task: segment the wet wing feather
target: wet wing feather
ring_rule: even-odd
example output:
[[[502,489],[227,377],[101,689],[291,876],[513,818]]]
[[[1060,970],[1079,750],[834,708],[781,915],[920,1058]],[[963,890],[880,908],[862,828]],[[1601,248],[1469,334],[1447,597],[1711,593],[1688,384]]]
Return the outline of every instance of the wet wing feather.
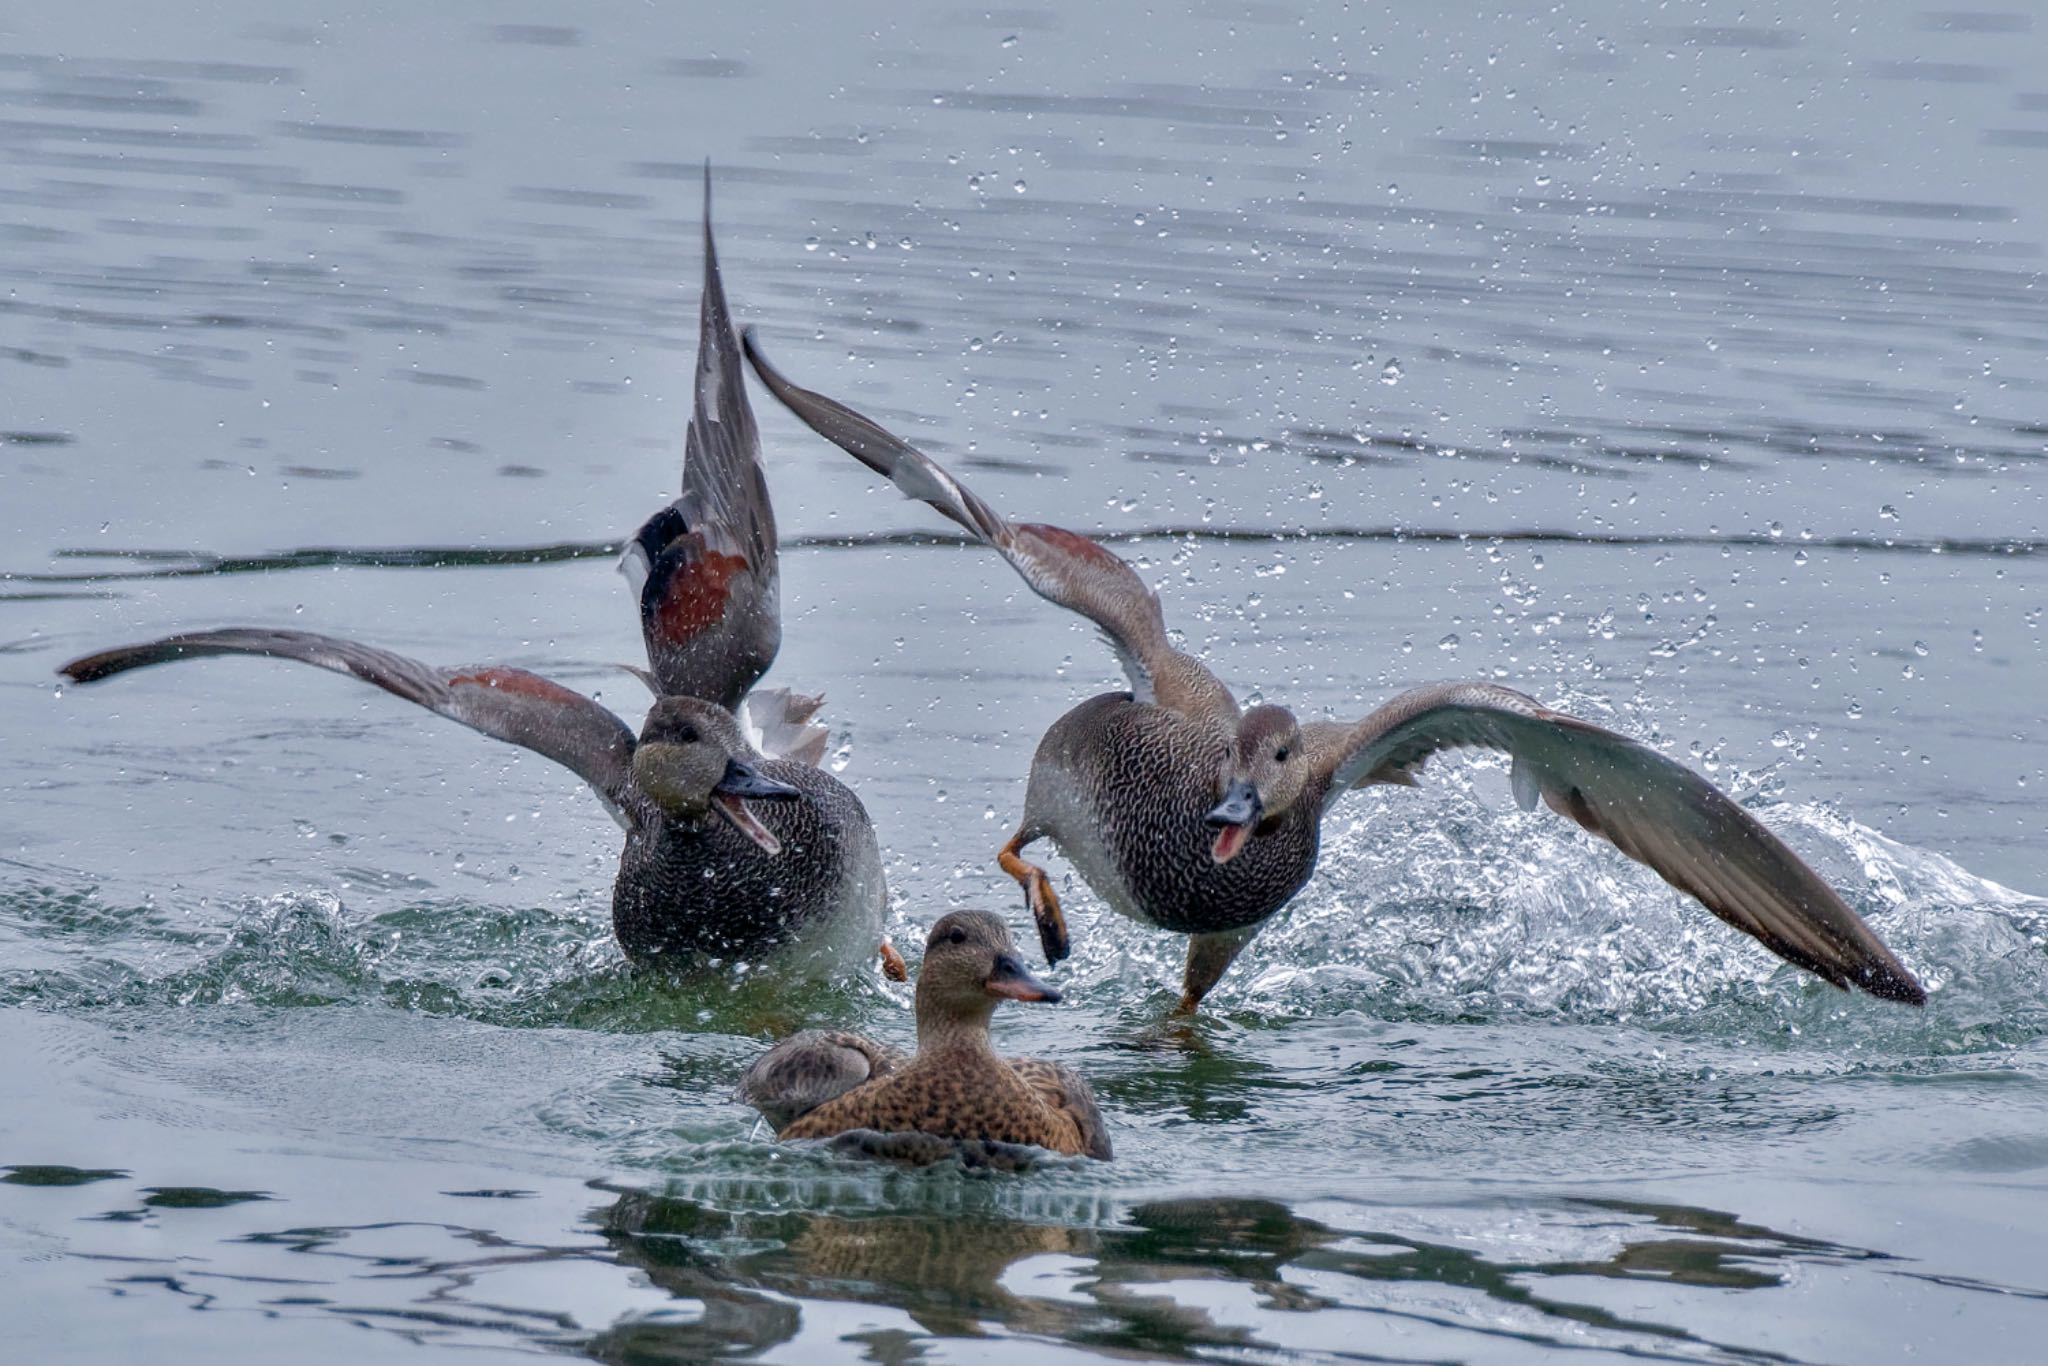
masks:
[[[1781,840],[1703,777],[1639,742],[1547,708],[1513,690],[1480,682],[1418,688],[1397,697],[1354,726],[1319,724],[1304,728],[1313,755],[1331,776],[1326,804],[1352,787],[1372,783],[1408,783],[1430,756],[1444,749],[1477,745],[1511,755],[1516,798],[1528,807],[1537,799],[1610,843],[1785,959],[1840,987],[1857,986],[1874,995],[1918,1006],[1926,1000],[1923,987],[1847,904]]]
[[[353,676],[493,737],[530,749],[564,765],[588,782],[621,821],[633,803],[630,768],[635,736],[614,714],[591,699],[523,669],[507,666],[480,666],[463,669],[440,669],[380,648],[309,632],[260,628],[229,628],[180,634],[82,657],[63,665],[60,672],[81,684],[139,668],[191,658],[245,655],[293,660]]]
[[[902,1052],[846,1031],[814,1030],[798,1034],[767,1051],[750,1066],[736,1088],[735,1098],[758,1110],[777,1131],[825,1103],[900,1068],[908,1060]]]
[[[724,293],[712,229],[710,179],[706,169],[703,236],[704,267],[693,410],[687,431],[681,497],[642,526],[627,553],[627,568],[639,592],[643,631],[653,671],[663,693],[693,696],[733,708],[772,664],[780,644],[777,534],[760,456],[758,428],[746,395],[741,349]]]
[[[754,370],[775,396],[809,427],[894,483],[907,497],[924,502],[1003,555],[1035,593],[1090,620],[1103,632],[1141,700],[1151,700],[1170,649],[1158,599],[1126,562],[1086,536],[1051,525],[1011,523],[929,457],[868,418],[837,401],[796,385],[771,366],[750,329],[742,340]]]
[[[1100,1160],[1112,1160],[1113,1152],[1108,1130],[1087,1081],[1080,1073],[1062,1064],[1039,1059],[1014,1058],[1009,1060],[1013,1068],[1047,1105],[1066,1116],[1074,1126],[1080,1151],[1086,1156]]]

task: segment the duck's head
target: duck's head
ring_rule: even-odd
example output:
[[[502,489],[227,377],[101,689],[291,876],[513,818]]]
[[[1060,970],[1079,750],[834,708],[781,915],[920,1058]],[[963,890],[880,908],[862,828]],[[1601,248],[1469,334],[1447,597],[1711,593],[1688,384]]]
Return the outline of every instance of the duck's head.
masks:
[[[1214,832],[1210,855],[1217,864],[1227,863],[1238,854],[1261,825],[1276,820],[1287,811],[1303,790],[1308,771],[1302,753],[1300,724],[1289,710],[1275,705],[1261,705],[1244,712],[1217,781],[1218,803],[1204,817],[1205,824]]]
[[[644,725],[631,762],[637,787],[673,819],[696,822],[711,813],[730,824],[771,856],[780,852],[780,840],[748,809],[748,801],[794,799],[801,795],[797,788],[765,777],[757,768],[758,757],[730,713],[714,704],[688,697],[666,696],[657,700]]]
[[[930,930],[916,991],[919,1021],[935,1019],[986,1019],[999,1001],[1059,1002],[1061,992],[1027,972],[1004,921],[995,914],[975,910],[947,913]]]

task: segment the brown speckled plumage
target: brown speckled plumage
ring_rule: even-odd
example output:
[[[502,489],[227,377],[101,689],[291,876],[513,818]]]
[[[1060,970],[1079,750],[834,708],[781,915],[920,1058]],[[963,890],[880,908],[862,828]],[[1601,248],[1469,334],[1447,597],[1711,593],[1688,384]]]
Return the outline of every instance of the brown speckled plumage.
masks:
[[[757,1060],[740,1083],[737,1095],[780,1125],[780,1139],[828,1138],[857,1131],[1036,1146],[1063,1154],[1109,1159],[1112,1145],[1085,1078],[1061,1064],[1035,1059],[1004,1059],[993,1050],[987,1025],[999,998],[1056,1000],[1058,995],[1023,972],[1002,919],[984,912],[956,912],[943,917],[932,930],[917,987],[918,1051],[907,1061],[896,1051],[846,1033],[813,1031],[787,1041]]]

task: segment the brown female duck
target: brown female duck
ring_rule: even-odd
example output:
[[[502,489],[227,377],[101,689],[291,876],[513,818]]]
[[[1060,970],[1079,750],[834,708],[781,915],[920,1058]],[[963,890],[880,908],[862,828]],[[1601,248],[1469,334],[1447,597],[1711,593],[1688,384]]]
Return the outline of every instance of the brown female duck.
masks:
[[[1023,886],[1049,962],[1067,956],[1069,935],[1047,873],[1020,857],[1026,845],[1049,836],[1110,906],[1147,924],[1190,936],[1181,1007],[1192,1010],[1265,920],[1290,901],[1315,870],[1322,816],[1347,791],[1371,784],[1414,785],[1416,772],[1439,750],[1476,745],[1510,754],[1513,795],[1526,811],[1540,800],[1635,859],[1786,960],[1836,985],[1915,1005],[1925,1000],[1923,988],[1851,909],[1779,839],[1702,777],[1636,741],[1550,709],[1511,689],[1481,682],[1448,683],[1406,691],[1356,723],[1302,722],[1280,705],[1241,709],[1229,689],[1199,660],[1171,645],[1158,598],[1125,562],[1089,538],[1055,526],[1011,523],[929,458],[863,415],[787,380],[766,362],[750,333],[744,340],[757,375],[804,423],[1001,553],[1036,593],[1091,620],[1104,633],[1130,679],[1131,692],[1092,697],[1056,721],[1040,742],[1031,767],[1023,819],[997,860]]]
[[[783,1139],[827,1138],[860,1132],[867,1152],[928,1158],[946,1150],[929,1140],[1030,1145],[1065,1154],[1110,1159],[1110,1140],[1086,1080],[1064,1065],[1035,1059],[1005,1059],[994,1051],[987,1026],[1001,1000],[1058,1002],[1060,993],[1024,970],[1004,921],[987,912],[953,912],[940,919],[930,933],[916,987],[917,1051],[913,1057],[845,1031],[810,1031],[783,1042],[758,1059],[743,1077],[736,1095],[762,1112]]]
[[[795,940],[822,941],[827,926],[871,947],[880,933],[884,891],[878,847],[866,813],[853,793],[819,766],[827,733],[810,721],[821,701],[776,689],[750,693],[774,660],[780,641],[777,541],[737,339],[725,300],[711,233],[709,173],[705,185],[704,272],[694,409],[686,438],[682,496],[643,525],[628,550],[656,700],[638,737],[614,713],[585,696],[517,667],[438,668],[368,645],[302,631],[244,627],[182,634],[72,660],[60,672],[81,683],[164,662],[215,655],[255,655],[294,660],[351,675],[482,732],[552,758],[588,782],[627,833],[612,897],[614,930],[635,960],[686,970],[706,959],[755,958]],[[864,957],[842,954],[836,933],[818,945],[820,967]]]

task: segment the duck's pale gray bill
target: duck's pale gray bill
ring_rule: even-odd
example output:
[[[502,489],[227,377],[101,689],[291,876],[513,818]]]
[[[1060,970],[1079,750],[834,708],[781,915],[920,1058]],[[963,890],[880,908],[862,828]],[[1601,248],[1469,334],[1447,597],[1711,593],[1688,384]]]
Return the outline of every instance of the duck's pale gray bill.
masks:
[[[1255,824],[1262,815],[1262,803],[1254,783],[1241,780],[1232,784],[1219,804],[1204,816],[1205,824],[1212,828]]]
[[[1058,1003],[1063,997],[1059,990],[1031,974],[1014,955],[1003,953],[998,955],[993,969],[986,983],[986,990],[991,995],[1026,1002]]]
[[[729,759],[725,772],[714,788],[716,792],[730,796],[753,799],[790,800],[803,795],[796,787],[768,778],[753,767],[735,759]]]

